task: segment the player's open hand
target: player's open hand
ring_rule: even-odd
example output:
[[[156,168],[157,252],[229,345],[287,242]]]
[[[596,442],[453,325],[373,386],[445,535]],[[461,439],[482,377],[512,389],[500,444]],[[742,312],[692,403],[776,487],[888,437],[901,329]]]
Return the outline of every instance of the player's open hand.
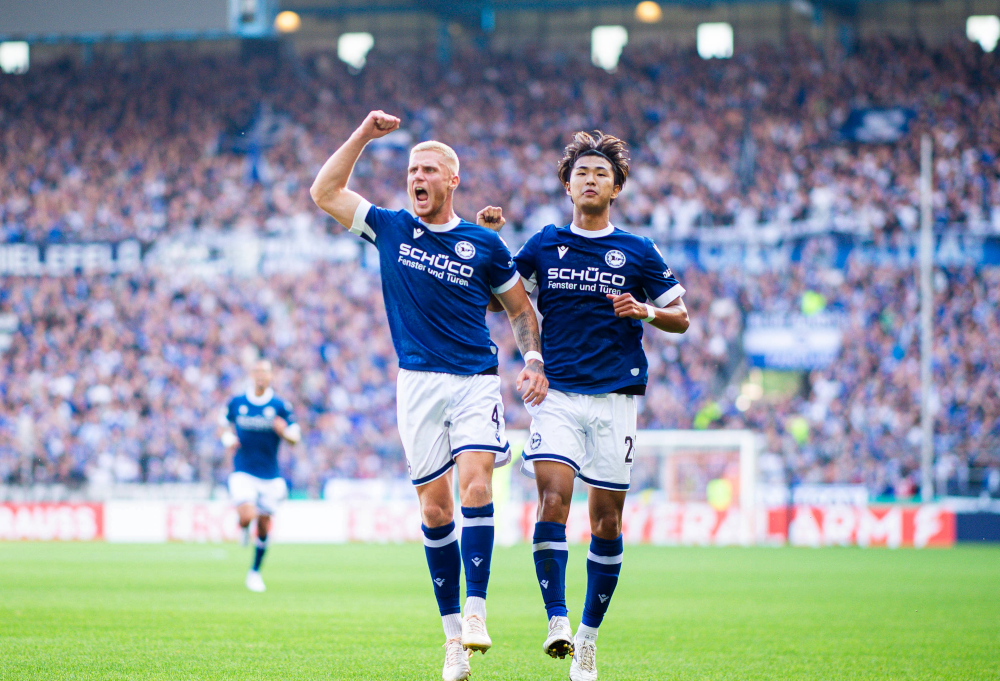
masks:
[[[519,391],[523,391],[522,398],[525,404],[538,405],[546,398],[549,383],[544,374],[543,364],[536,360],[530,360],[519,374],[516,380],[516,386]]]
[[[476,224],[480,226],[485,227],[494,231],[499,232],[505,224],[505,219],[502,214],[502,208],[493,206],[488,206],[476,213]]]
[[[646,304],[640,303],[629,293],[616,296],[607,293],[606,297],[612,301],[614,308],[615,315],[620,318],[629,318],[643,320],[647,318],[648,314]]]
[[[380,110],[376,110],[369,113],[361,125],[358,130],[367,140],[372,140],[380,138],[396,130],[400,127],[400,118],[387,114]]]
[[[288,425],[286,421],[279,416],[275,416],[272,425],[274,431],[279,437],[283,436]]]

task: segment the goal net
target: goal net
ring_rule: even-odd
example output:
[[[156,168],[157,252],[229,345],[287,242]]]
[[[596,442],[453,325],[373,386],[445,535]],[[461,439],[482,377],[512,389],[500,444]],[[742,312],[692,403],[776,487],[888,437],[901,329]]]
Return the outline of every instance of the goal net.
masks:
[[[748,430],[641,430],[637,433],[631,484],[623,519],[623,531],[626,541],[641,543],[721,545],[754,543],[756,539],[757,513],[755,494],[757,479],[756,434]],[[510,500],[523,502],[520,534],[527,533],[533,523],[535,492],[530,480],[525,482],[520,474],[515,474],[521,481],[512,481]],[[586,503],[575,502],[567,530],[571,539],[585,540],[589,531],[589,520]],[[520,467],[518,459],[528,435],[527,431],[519,430],[507,433],[513,452],[515,469]]]

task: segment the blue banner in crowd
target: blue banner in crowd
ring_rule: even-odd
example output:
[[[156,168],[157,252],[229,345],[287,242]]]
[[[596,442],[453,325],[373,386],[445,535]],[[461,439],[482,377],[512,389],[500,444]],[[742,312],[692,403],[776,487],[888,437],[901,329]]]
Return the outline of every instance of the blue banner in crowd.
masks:
[[[659,244],[667,263],[682,274],[685,267],[695,266],[710,271],[720,271],[729,268],[737,268],[755,272],[780,270],[794,263],[808,261],[812,266],[843,269],[852,262],[881,265],[888,264],[905,267],[915,266],[918,258],[918,235],[913,233],[901,234],[893,244],[877,244],[869,238],[840,233],[822,235],[793,237],[762,243],[745,240],[692,239],[676,242]],[[942,267],[983,266],[1000,266],[1000,236],[981,236],[950,231],[935,236],[935,264]]]
[[[840,130],[840,135],[843,139],[863,143],[889,143],[896,142],[907,133],[910,121],[916,114],[913,110],[897,107],[892,108],[870,108],[853,110],[850,114]]]

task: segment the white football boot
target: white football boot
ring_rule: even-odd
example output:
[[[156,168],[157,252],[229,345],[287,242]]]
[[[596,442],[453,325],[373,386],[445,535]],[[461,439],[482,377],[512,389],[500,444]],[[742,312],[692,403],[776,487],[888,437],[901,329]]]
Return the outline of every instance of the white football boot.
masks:
[[[569,673],[570,681],[596,681],[598,677],[596,662],[596,642],[581,637],[575,640],[575,651]]]
[[[567,654],[574,655],[574,643],[572,631],[568,617],[564,616],[554,616],[549,619],[548,628],[548,635],[543,646],[543,650],[549,657],[564,659]]]
[[[478,615],[473,614],[464,617],[462,623],[462,635],[461,639],[463,647],[467,650],[474,651],[478,651],[484,654],[491,647],[492,643],[491,639],[487,631],[485,620]]]
[[[460,637],[456,637],[447,640],[444,646],[446,649],[446,655],[442,675],[443,681],[464,681],[469,679],[471,672],[469,662],[470,653],[465,650]]]
[[[247,574],[245,582],[246,588],[254,592],[261,593],[266,591],[266,587],[259,572],[250,569]]]

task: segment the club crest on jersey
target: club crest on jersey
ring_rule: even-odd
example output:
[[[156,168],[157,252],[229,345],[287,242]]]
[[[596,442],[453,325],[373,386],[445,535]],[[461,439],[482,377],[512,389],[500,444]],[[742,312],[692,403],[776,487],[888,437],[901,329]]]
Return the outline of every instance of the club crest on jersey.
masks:
[[[607,251],[605,258],[606,263],[611,267],[616,269],[622,267],[626,262],[626,256],[618,249]]]
[[[558,255],[559,259],[562,259],[568,251],[570,247],[563,245],[559,245],[561,246],[557,246]]]
[[[466,260],[472,259],[476,255],[476,250],[473,244],[467,241],[460,241],[455,246],[455,253],[460,257]]]
[[[248,407],[245,405],[241,405],[238,409],[238,413],[242,415],[246,415],[248,412]]]
[[[276,410],[270,406],[268,406],[263,409],[262,413],[265,418],[274,418],[276,414]]]
[[[420,237],[424,234],[424,230],[422,229],[423,228],[415,227],[413,231],[413,238],[416,239]]]

